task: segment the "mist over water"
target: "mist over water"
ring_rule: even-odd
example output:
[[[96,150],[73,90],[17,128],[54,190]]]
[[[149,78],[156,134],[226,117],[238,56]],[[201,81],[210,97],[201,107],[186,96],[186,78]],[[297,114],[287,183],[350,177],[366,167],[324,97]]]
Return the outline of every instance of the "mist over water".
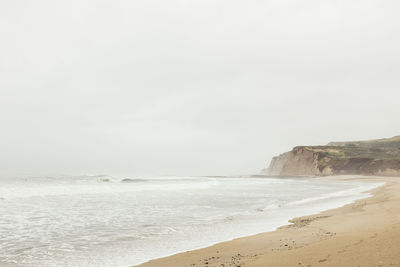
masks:
[[[374,187],[379,184],[353,182],[323,181],[308,179],[241,178],[229,177],[223,178],[201,177],[160,177],[135,179],[104,176],[56,177],[0,180],[0,266],[128,266],[146,261],[151,259],[206,246],[238,237],[272,230],[294,217],[317,212],[342,205],[368,195],[359,193]]]

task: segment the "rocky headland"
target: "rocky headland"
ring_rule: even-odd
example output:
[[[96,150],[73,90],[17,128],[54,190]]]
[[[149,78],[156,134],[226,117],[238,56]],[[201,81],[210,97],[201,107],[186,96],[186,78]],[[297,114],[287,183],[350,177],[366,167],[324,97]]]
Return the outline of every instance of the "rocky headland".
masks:
[[[350,174],[363,175],[388,176],[400,176],[400,135],[396,137],[376,140],[349,142],[332,142],[324,146],[299,146],[295,147],[290,151],[277,156],[272,159],[269,166],[266,170],[268,175],[292,176],[307,176],[346,175]]]

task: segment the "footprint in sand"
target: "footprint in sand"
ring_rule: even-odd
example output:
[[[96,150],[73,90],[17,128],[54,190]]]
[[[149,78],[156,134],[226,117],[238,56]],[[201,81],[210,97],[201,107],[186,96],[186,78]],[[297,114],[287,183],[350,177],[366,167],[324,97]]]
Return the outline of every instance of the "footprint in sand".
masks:
[[[354,245],[358,245],[364,242],[362,241],[364,240],[359,240],[359,241],[353,244]]]

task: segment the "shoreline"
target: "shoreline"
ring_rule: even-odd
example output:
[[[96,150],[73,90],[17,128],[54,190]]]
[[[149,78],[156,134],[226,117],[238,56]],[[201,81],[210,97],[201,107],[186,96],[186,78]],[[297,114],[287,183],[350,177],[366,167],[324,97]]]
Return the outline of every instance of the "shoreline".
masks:
[[[307,257],[303,256],[307,249],[317,244],[323,244],[349,233],[348,228],[360,226],[360,216],[349,216],[349,214],[363,213],[366,208],[371,208],[376,201],[382,197],[391,187],[396,187],[398,193],[393,193],[392,199],[396,199],[400,202],[400,177],[387,177],[347,175],[342,176],[318,177],[314,179],[323,180],[358,181],[367,182],[385,182],[385,184],[371,190],[366,191],[370,196],[356,200],[343,206],[323,211],[319,213],[293,218],[286,224],[273,231],[237,238],[202,248],[152,260],[135,266],[146,267],[164,266],[168,267],[191,266],[217,266],[221,267],[232,266],[310,266],[318,265],[331,266],[358,266],[356,261],[345,261],[341,260],[333,265],[333,255],[327,247],[327,257],[316,260],[317,256],[307,252]],[[396,252],[398,256],[391,260],[400,265],[400,238]],[[375,210],[370,219],[377,217],[381,211]],[[400,217],[393,213],[393,217],[398,221],[400,235]],[[387,224],[384,222],[379,222],[376,227]],[[398,209],[400,214],[400,204]]]

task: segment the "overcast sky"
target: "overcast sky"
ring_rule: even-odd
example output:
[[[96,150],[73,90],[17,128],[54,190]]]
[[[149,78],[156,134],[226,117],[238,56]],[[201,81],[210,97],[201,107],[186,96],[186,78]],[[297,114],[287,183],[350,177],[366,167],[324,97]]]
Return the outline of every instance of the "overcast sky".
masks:
[[[248,0],[244,1],[230,0],[73,0],[65,1],[45,0],[19,1],[21,0],[0,1],[0,175],[35,175],[97,173],[121,175],[213,175],[257,173],[268,164],[271,157],[299,145],[325,144],[330,141],[353,140],[389,137],[400,134],[400,0]]]

